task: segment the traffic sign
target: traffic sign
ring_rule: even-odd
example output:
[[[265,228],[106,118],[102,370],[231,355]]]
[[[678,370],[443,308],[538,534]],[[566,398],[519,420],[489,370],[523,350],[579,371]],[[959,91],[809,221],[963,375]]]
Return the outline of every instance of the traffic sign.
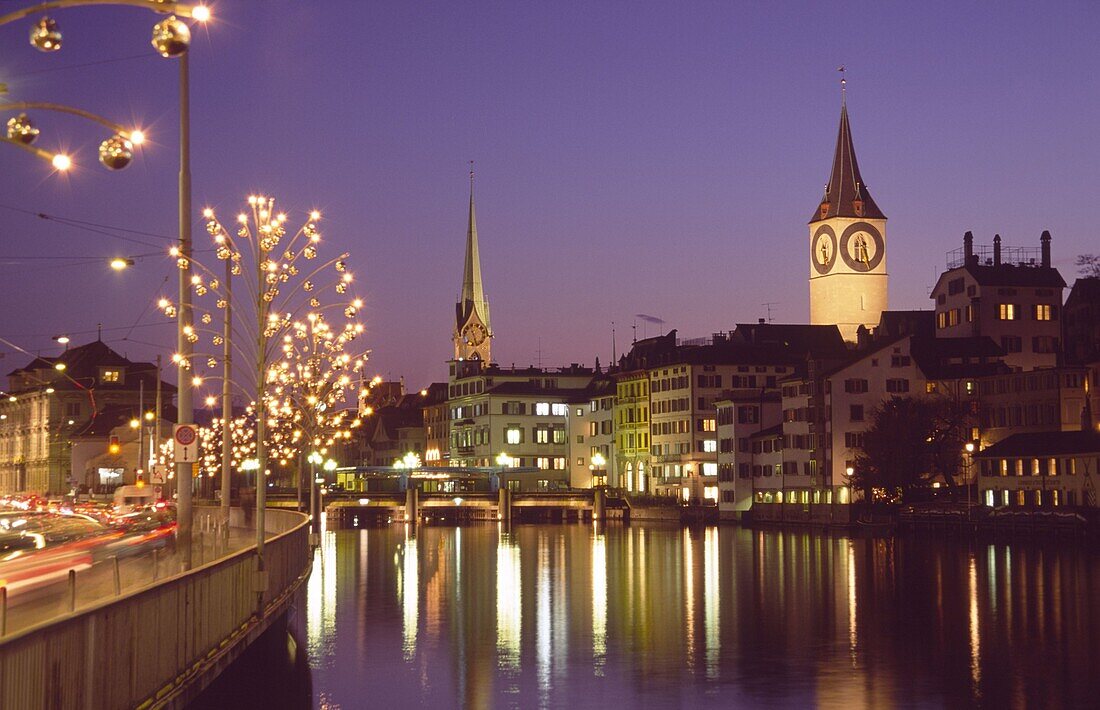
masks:
[[[197,461],[198,457],[198,439],[196,426],[192,424],[177,424],[174,429],[173,440],[174,438],[175,463],[193,463]]]
[[[167,471],[168,465],[158,463],[153,466],[150,482],[154,484],[165,484],[167,481]]]

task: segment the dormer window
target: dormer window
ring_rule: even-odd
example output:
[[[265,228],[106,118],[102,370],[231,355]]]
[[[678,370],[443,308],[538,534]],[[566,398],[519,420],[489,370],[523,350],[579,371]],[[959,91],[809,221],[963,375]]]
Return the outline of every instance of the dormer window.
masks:
[[[124,373],[121,368],[101,368],[100,370],[99,381],[104,384],[111,383],[118,383],[122,382]]]
[[[828,214],[830,206],[830,202],[824,201],[820,205],[820,218],[825,219]]]
[[[861,199],[853,200],[852,206],[856,216],[862,217],[864,213],[864,203]]]

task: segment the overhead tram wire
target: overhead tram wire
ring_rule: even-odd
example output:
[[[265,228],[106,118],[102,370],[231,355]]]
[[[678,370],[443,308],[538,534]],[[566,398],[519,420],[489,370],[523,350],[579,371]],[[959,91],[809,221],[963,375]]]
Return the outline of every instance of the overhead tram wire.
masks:
[[[0,203],[0,208],[36,217],[43,220],[50,221],[73,228],[153,248],[160,248],[164,245],[119,234],[113,232],[122,232],[172,241],[177,241],[178,237],[108,225],[104,225],[86,221],[52,215],[48,213],[34,211]]]
[[[25,76],[32,76],[63,71],[75,70],[112,63],[116,63],[150,58],[150,54],[146,53],[132,55],[77,64],[26,71],[17,71],[10,74],[9,80]]]

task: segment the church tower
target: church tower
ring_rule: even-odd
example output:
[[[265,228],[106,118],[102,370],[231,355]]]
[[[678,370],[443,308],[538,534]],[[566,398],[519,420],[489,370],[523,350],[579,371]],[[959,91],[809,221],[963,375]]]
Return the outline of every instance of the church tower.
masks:
[[[493,335],[490,323],[489,305],[483,291],[475,213],[473,186],[474,172],[470,171],[470,197],[464,271],[461,293],[456,306],[456,323],[453,335],[455,360],[478,360],[487,365],[491,360],[491,340]]]
[[[843,87],[839,130],[831,173],[823,198],[809,223],[810,259],[809,281],[810,295],[810,323],[816,325],[837,325],[845,340],[854,342],[860,324],[870,328],[878,325],[882,311],[887,310],[886,218],[871,196],[861,176],[854,149]]]

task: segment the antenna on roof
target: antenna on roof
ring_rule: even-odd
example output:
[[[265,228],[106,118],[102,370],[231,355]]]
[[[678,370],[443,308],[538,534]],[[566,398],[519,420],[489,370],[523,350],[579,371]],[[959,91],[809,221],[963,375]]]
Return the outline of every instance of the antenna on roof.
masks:
[[[102,341],[102,323],[98,323],[97,326],[97,341]]]
[[[769,323],[773,322],[772,311],[772,305],[778,305],[778,302],[767,302],[760,305],[767,307],[766,308],[767,312],[767,322]]]

